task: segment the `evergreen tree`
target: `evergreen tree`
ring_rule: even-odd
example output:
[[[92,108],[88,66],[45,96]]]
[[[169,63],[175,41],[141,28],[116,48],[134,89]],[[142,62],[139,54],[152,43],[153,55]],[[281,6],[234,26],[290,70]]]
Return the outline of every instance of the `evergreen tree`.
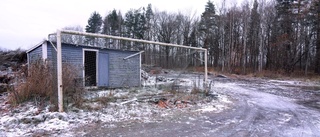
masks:
[[[315,73],[320,74],[320,1],[318,0],[314,0],[312,3],[311,9],[312,29],[313,31],[316,36],[315,37],[316,48],[315,63]]]
[[[146,29],[146,34],[147,32],[145,39],[150,40],[152,40],[152,31],[151,33],[152,29],[152,20],[154,19],[154,15],[151,4],[148,4],[147,9],[145,14],[146,22],[146,27],[145,25]]]
[[[91,15],[89,19],[88,20],[88,25],[86,25],[86,29],[85,27],[86,32],[91,33],[100,33],[102,24],[102,18],[100,14],[98,12],[94,11]],[[91,37],[86,37],[88,43],[91,44],[95,44],[96,42],[95,43],[95,38]]]
[[[144,10],[139,9],[137,10],[131,10],[126,13],[125,17],[125,25],[127,29],[127,34],[128,36],[133,38],[142,39],[144,38],[144,34],[147,28],[146,25],[146,19]]]
[[[205,10],[202,14],[201,16],[200,27],[200,31],[205,32],[203,33],[209,34],[209,32],[213,32],[214,29],[216,25],[216,20],[215,7],[213,3],[209,0],[207,3],[206,7],[205,5]]]
[[[116,10],[114,10],[111,12],[104,18],[103,25],[102,33],[104,34],[113,35],[119,36],[120,34],[121,23],[123,19],[121,18],[123,17],[119,16]]]
[[[104,34],[116,36],[121,36],[122,30],[121,30],[123,23],[123,19],[121,14],[119,10],[118,14],[117,11],[115,9],[109,13],[104,19],[103,21],[103,25],[102,34]],[[120,48],[120,43],[121,42],[110,39],[105,39],[105,46],[109,48]]]
[[[218,66],[219,50],[218,38],[217,34],[218,36],[217,30],[218,32],[217,25],[217,17],[218,17],[215,12],[215,7],[213,3],[209,0],[206,5],[205,7],[205,11],[202,13],[200,23],[199,30],[201,34],[202,40],[202,47],[207,48],[209,52],[209,62],[214,62],[214,66]],[[214,61],[212,60],[213,58],[214,60]]]
[[[251,11],[251,13],[249,25],[248,42],[247,46],[248,44],[249,51],[251,56],[250,57],[251,64],[255,65],[254,66],[254,70],[258,69],[257,68],[257,66],[259,51],[259,40],[260,22],[260,15],[258,12],[258,4],[257,0],[255,0],[254,3],[253,7]]]
[[[273,43],[276,45],[274,51],[272,51],[277,53],[275,57],[274,58],[274,66],[278,67],[278,69],[280,65],[287,73],[291,73],[293,70],[294,66],[293,65],[292,67],[295,56],[294,58],[294,53],[293,34],[294,30],[293,29],[294,15],[292,12],[292,4],[297,0],[277,0],[276,11],[277,9],[277,15],[274,30],[274,34],[273,34],[275,42]]]
[[[293,30],[292,28],[293,16],[292,11],[292,7],[291,7],[294,1],[297,1],[295,0],[277,0],[277,2],[278,2],[276,6],[277,12],[278,21],[279,25],[279,31],[282,33],[291,34]]]
[[[146,17],[146,21],[149,22],[150,22],[154,15],[152,8],[152,5],[150,4],[148,4],[147,9],[145,15]]]
[[[139,12],[135,14],[135,18],[137,23],[135,30],[135,32],[136,38],[140,39],[144,39],[145,32],[147,28],[146,27],[146,20],[144,8],[142,12]]]
[[[150,4],[149,3],[146,9],[145,17],[146,21],[145,28],[145,34],[144,39],[147,40],[152,40],[153,38],[153,33],[152,33],[154,29],[153,27],[152,29],[153,22],[152,22],[154,19],[154,14],[152,9],[152,5]],[[151,64],[152,59],[152,55],[151,53],[154,48],[154,44],[153,46],[149,45],[151,46],[144,46],[144,52],[145,50],[144,58],[141,60],[145,63],[150,62]]]
[[[124,22],[126,30],[126,37],[134,38],[135,37],[134,34],[134,28],[136,25],[134,14],[134,11],[133,10],[129,10],[125,15],[125,20]]]

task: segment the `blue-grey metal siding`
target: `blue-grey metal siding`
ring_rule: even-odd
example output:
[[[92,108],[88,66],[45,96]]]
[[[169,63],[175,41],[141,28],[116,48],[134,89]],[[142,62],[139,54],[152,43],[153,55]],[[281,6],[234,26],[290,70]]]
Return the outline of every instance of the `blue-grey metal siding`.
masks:
[[[57,85],[57,53],[54,47],[53,46],[50,42],[47,42],[47,62],[52,71],[52,75],[53,79],[52,84],[52,89],[53,91],[57,91],[58,90]],[[55,93],[55,96],[57,96],[57,92],[53,92]]]
[[[40,46],[36,48],[28,53],[28,59],[29,63],[31,63],[38,60],[42,59],[42,46]]]
[[[63,63],[68,63],[74,65],[77,69],[78,75],[79,73],[79,78],[83,78],[83,70],[84,72],[83,63],[83,49],[93,49],[98,50],[98,69],[98,81],[97,86],[106,86],[112,88],[124,87],[139,86],[140,84],[140,56],[138,55],[133,57],[126,60],[122,59],[130,55],[137,53],[136,51],[124,51],[108,49],[102,49],[97,47],[77,46],[69,44],[62,44],[62,59]],[[47,59],[51,65],[55,74],[56,72],[57,62],[56,52],[50,42],[47,42]],[[33,60],[33,59],[42,57],[42,47],[40,46],[35,49],[29,53],[29,58]]]
[[[78,75],[81,77],[83,77],[83,52],[81,47],[65,45],[62,45],[62,61],[63,63],[67,63],[73,65],[77,70],[74,71],[78,71]]]
[[[63,66],[66,62],[67,63],[70,65],[74,66],[74,67],[78,73],[78,77],[83,77],[83,63],[82,56],[83,58],[82,48],[80,47],[70,45],[62,44],[62,58]],[[47,56],[48,61],[52,62],[52,67],[55,68],[57,67],[57,53],[56,51],[50,43],[49,42],[47,48],[48,54],[48,58]]]
[[[57,53],[53,46],[49,43],[47,43],[47,60],[49,64],[50,62],[51,67],[54,69],[58,68],[57,67],[57,61],[56,63],[57,57]]]
[[[109,54],[106,52],[102,52],[104,51],[100,52],[99,51],[98,57],[99,61],[98,59],[98,86],[103,87],[108,87],[109,85]]]
[[[56,60],[56,55],[57,53],[53,47],[50,43],[46,44],[48,45],[47,48],[47,59],[50,61]]]
[[[140,84],[140,56],[138,55],[126,60],[124,60],[124,58],[137,52],[114,51],[109,51],[109,62],[110,60],[109,69],[109,86],[112,87],[124,87],[139,86]]]

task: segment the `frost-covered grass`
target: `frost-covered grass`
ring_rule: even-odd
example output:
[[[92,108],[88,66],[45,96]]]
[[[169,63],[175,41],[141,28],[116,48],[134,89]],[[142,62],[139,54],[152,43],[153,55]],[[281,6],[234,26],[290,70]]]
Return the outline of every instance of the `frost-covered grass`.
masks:
[[[175,94],[170,98],[179,99],[190,98],[189,96],[198,99],[182,108],[177,107],[163,108],[159,107],[153,100],[155,96],[164,96],[173,93],[168,92],[166,88],[159,89],[159,86],[154,86],[152,85],[154,77],[150,76],[149,82],[145,82],[151,86],[141,88],[119,89],[108,90],[88,91],[85,95],[85,100],[81,108],[77,108],[67,103],[67,111],[62,113],[49,111],[49,106],[38,106],[32,101],[13,107],[9,106],[7,99],[8,95],[3,93],[0,97],[0,137],[3,136],[73,136],[74,129],[78,127],[84,127],[89,124],[133,121],[148,122],[156,120],[155,118],[164,117],[178,113],[191,112],[215,112],[217,113],[227,108],[227,104],[231,103],[225,95],[218,95],[214,98],[203,97],[202,95],[191,95],[189,90],[184,89],[184,93]],[[178,84],[183,86],[192,88],[194,77],[187,76],[180,79]],[[169,85],[173,80],[168,79],[159,84]]]

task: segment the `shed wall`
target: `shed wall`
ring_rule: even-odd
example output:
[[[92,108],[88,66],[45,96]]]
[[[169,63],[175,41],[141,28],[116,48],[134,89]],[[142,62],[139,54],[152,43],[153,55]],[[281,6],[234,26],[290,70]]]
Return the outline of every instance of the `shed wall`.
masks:
[[[76,70],[73,70],[78,72],[79,77],[83,77],[83,72],[82,72],[84,68],[83,65],[83,52],[81,47],[74,46],[62,45],[62,61],[64,66],[66,63],[75,67]]]
[[[40,46],[36,48],[30,52],[29,51],[28,58],[28,62],[31,63],[38,60],[42,59],[42,46]]]
[[[140,79],[140,56],[138,55],[128,59],[124,61],[124,58],[130,55],[137,53],[136,51],[125,51],[105,49],[97,48],[93,47],[77,46],[69,44],[62,44],[62,59],[63,63],[72,64],[76,68],[79,75],[79,78],[83,78],[83,69],[84,71],[83,62],[83,49],[94,49],[98,50],[98,65],[105,66],[99,68],[98,81],[99,86],[103,85],[104,86],[108,83],[108,87],[112,88],[125,87],[138,86],[141,84]],[[47,58],[49,62],[52,67],[54,73],[56,73],[57,63],[57,55],[56,51],[51,44],[52,43],[47,42]],[[37,59],[41,59],[42,55],[42,49],[40,45],[39,47],[35,49],[29,53],[29,58],[32,60]],[[103,59],[99,59],[99,55],[106,54],[109,56]],[[109,78],[103,78],[100,76],[106,76]],[[101,80],[109,80],[106,82]],[[106,70],[102,70],[103,67]]]
[[[98,58],[99,62],[98,67],[98,75],[99,73],[98,80],[98,86],[103,87],[108,87],[109,85],[109,63],[110,65],[109,60],[109,53],[106,51],[100,51],[98,54]]]
[[[122,59],[124,58],[137,52],[132,52],[114,51],[110,51],[109,54],[110,65],[109,66],[109,86],[112,87],[124,87],[139,86],[140,84],[140,56],[135,56],[126,60]]]

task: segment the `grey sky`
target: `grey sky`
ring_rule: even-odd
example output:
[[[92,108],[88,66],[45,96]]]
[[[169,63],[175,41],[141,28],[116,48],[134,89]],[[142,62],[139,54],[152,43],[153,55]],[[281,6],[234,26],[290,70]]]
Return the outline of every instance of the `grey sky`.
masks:
[[[136,9],[142,7],[146,7],[150,2],[154,8],[156,8],[161,11],[165,10],[171,12],[177,12],[179,11],[188,14],[192,14],[196,12],[199,16],[204,10],[204,6],[208,0],[0,0],[0,49],[15,49],[19,48],[27,49],[37,44],[42,40],[47,38],[47,35],[54,32],[58,29],[68,26],[75,26],[79,25],[84,28],[90,15],[94,11],[99,12],[103,17],[110,11],[114,9],[119,10],[124,14],[130,9]],[[218,8],[222,0],[212,0]],[[226,0],[230,3],[235,3],[235,0]],[[237,0],[240,3],[241,0]]]

